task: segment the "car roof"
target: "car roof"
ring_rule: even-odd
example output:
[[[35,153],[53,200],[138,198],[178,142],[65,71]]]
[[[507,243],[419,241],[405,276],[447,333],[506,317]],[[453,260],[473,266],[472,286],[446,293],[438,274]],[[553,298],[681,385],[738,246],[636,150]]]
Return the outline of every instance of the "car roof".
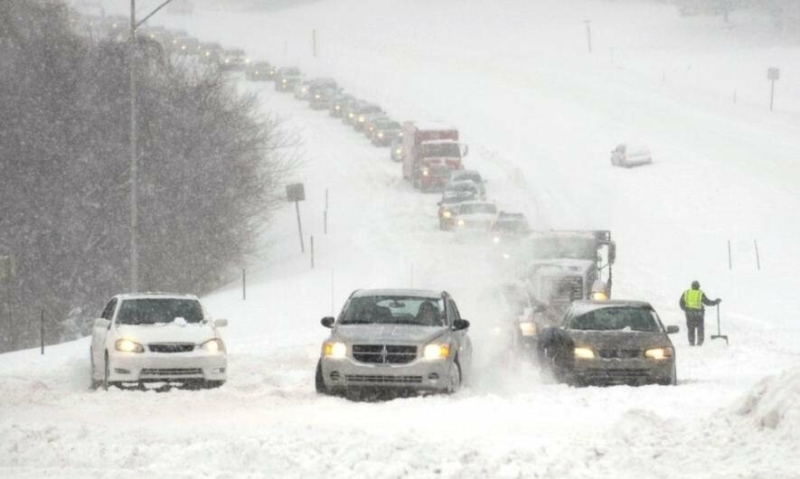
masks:
[[[490,205],[496,207],[496,204],[492,202],[488,201],[472,200],[468,201],[466,201],[461,203],[461,205],[467,206],[472,205]]]
[[[362,289],[353,293],[352,297],[388,296],[404,296],[421,297],[433,299],[440,299],[444,293],[443,291],[439,291],[418,289]]]
[[[121,300],[144,299],[186,299],[199,300],[198,296],[191,294],[168,293],[158,292],[143,292],[141,293],[127,293],[116,295]]]
[[[623,307],[645,309],[654,309],[651,304],[645,301],[637,300],[630,300],[615,299],[603,301],[583,300],[574,301],[572,304],[572,310],[573,314],[581,314],[600,309],[612,307]]]

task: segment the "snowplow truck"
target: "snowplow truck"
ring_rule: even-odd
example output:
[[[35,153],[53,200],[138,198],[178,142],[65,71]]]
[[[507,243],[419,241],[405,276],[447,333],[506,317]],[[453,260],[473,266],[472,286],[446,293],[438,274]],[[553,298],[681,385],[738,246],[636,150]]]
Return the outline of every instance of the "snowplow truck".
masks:
[[[431,123],[405,122],[403,126],[403,178],[412,182],[414,187],[425,192],[443,190],[452,170],[463,169],[462,158],[468,151],[467,146],[459,144],[459,133],[457,129],[446,125]]]
[[[529,292],[537,303],[546,307],[548,315],[552,315],[552,319],[558,320],[572,302],[576,300],[591,299],[598,282],[602,282],[605,288],[605,296],[610,298],[613,276],[612,268],[616,255],[616,246],[611,237],[610,230],[596,231],[534,231],[530,237],[523,253],[524,280],[528,286]]]

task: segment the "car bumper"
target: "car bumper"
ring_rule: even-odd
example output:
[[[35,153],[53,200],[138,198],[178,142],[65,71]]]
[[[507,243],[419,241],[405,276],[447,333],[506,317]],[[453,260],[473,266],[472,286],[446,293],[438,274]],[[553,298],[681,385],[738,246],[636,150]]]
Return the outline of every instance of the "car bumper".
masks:
[[[198,352],[190,353],[167,353],[118,354],[110,357],[109,382],[156,382],[169,381],[202,380],[225,381],[227,376],[227,356],[223,354],[206,354]]]
[[[399,365],[377,365],[361,363],[349,358],[341,359],[322,358],[321,362],[324,383],[329,390],[337,391],[359,388],[407,389],[425,391],[442,391],[448,388],[450,360],[435,360],[431,361],[419,359],[407,364]]]
[[[573,377],[577,382],[597,384],[645,384],[667,382],[671,380],[674,367],[674,361],[657,362],[645,359],[596,359],[582,360],[576,359],[573,368]]]

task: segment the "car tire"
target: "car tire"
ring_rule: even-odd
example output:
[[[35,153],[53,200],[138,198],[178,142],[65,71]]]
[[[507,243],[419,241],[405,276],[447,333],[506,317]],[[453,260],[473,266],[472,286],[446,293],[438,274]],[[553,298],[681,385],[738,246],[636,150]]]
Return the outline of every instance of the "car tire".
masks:
[[[453,394],[457,392],[460,388],[462,383],[462,373],[460,365],[456,358],[451,364],[449,374],[449,383],[446,389],[446,394]]]
[[[115,386],[118,384],[109,381],[110,371],[110,362],[108,353],[106,352],[104,356],[104,373],[102,382],[101,382],[103,390],[107,391],[110,386]]]
[[[315,389],[318,394],[324,395],[328,395],[329,392],[324,382],[323,373],[322,371],[321,360],[319,360],[316,368],[315,379]]]
[[[95,379],[96,373],[96,368],[93,357],[93,352],[90,347],[90,389],[96,390],[102,385],[103,381]]]
[[[226,382],[223,380],[205,380],[203,383],[203,387],[206,389],[215,389],[221,387]]]

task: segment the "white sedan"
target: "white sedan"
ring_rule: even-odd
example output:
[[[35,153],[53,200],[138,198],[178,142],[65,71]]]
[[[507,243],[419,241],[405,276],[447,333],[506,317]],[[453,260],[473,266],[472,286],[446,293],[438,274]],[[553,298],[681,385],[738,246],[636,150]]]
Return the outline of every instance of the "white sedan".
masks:
[[[192,295],[181,295],[145,293],[116,295],[108,304],[101,315],[94,323],[90,352],[91,364],[91,382],[93,388],[132,383],[140,386],[146,382],[188,383],[206,387],[218,387],[226,381],[227,358],[225,345],[216,328],[227,326],[227,319],[212,320],[208,318],[198,298]]]

